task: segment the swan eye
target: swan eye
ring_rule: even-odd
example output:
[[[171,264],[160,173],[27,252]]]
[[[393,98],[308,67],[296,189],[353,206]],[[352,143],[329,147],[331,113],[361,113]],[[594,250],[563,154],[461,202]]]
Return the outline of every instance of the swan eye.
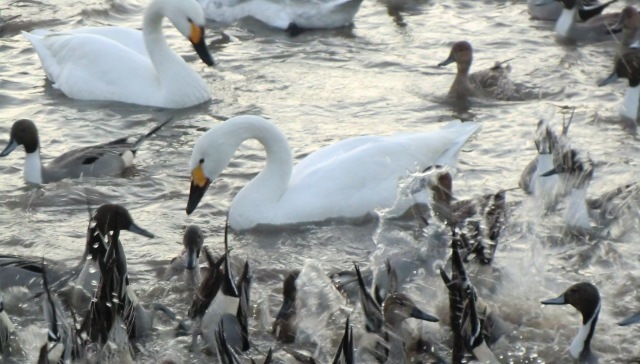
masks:
[[[204,162],[204,158],[201,158],[199,161],[200,164],[203,164]]]

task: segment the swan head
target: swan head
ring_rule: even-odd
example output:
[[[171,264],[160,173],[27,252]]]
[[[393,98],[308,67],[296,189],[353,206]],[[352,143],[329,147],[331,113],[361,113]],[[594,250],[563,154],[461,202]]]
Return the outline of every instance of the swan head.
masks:
[[[191,42],[197,54],[204,63],[210,66],[214,64],[213,59],[208,50],[205,43],[205,32],[204,34],[205,17],[201,7],[195,0],[186,0],[184,1],[168,1],[166,6],[164,12],[167,17],[181,34]]]
[[[187,214],[191,214],[197,207],[212,181],[218,177],[229,162],[238,146],[229,133],[233,133],[233,130],[228,129],[229,122],[225,122],[211,129],[202,135],[196,142],[194,146],[190,161],[191,181],[190,192],[186,210]]]

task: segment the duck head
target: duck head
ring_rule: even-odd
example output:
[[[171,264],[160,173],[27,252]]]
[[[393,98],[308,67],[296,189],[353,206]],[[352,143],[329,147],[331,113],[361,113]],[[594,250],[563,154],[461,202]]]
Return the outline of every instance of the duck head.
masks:
[[[459,71],[468,71],[472,62],[473,58],[473,54],[472,47],[470,43],[466,41],[459,41],[452,45],[449,57],[444,61],[438,64],[438,68],[439,67],[445,66],[454,62],[456,62],[458,66]]]
[[[401,293],[393,293],[386,298],[383,304],[384,319],[386,324],[388,324],[392,327],[398,325],[407,318],[415,318],[421,320],[432,322],[438,322],[439,318],[426,313],[416,306],[414,302],[405,294]]]
[[[160,0],[163,7],[163,12],[183,36],[187,38],[191,43],[194,49],[202,61],[207,65],[212,66],[214,62],[206,46],[204,27],[206,22],[202,8],[197,2],[192,0],[176,1],[172,1]]]
[[[198,264],[199,259],[204,240],[203,234],[200,228],[194,225],[189,225],[185,231],[183,238],[183,243],[186,253],[187,259],[185,263],[186,269],[191,270],[196,268]]]
[[[24,146],[26,153],[32,153],[37,151],[39,147],[39,141],[38,132],[35,124],[33,121],[26,119],[22,119],[17,121],[12,125],[9,143],[1,153],[0,151],[0,158],[8,155],[20,145]]]
[[[151,233],[135,224],[131,216],[126,208],[117,204],[104,204],[97,209],[93,218],[96,222],[95,227],[104,236],[107,232],[125,230],[150,238],[156,237]]]
[[[571,149],[553,158],[556,166],[552,169],[540,175],[544,177],[556,174],[566,174],[569,186],[577,189],[581,189],[587,187],[593,176],[593,163],[589,156],[581,153],[574,149]]]
[[[629,5],[624,8],[621,12],[618,22],[611,27],[612,32],[619,32],[625,30],[634,31],[640,27],[640,15],[637,9],[633,6]]]
[[[616,60],[613,72],[605,79],[597,84],[599,86],[603,86],[614,82],[621,78],[627,78],[629,87],[635,87],[640,85],[640,53],[632,51],[624,54]]]

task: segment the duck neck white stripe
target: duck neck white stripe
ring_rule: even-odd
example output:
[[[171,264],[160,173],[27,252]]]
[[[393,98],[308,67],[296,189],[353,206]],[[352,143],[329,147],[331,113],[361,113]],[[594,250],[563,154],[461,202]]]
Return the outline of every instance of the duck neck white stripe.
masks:
[[[591,227],[590,219],[586,202],[587,187],[579,189],[572,189],[568,199],[568,204],[565,211],[565,220],[567,224],[572,227],[577,227],[587,229]]]
[[[24,170],[24,178],[28,183],[43,184],[42,173],[42,166],[39,149],[37,148],[35,152],[26,154]]]
[[[620,113],[623,117],[628,118],[632,120],[636,120],[637,118],[640,99],[640,85],[633,87],[628,87],[625,93],[624,99],[621,108]]]
[[[575,5],[573,9],[563,9],[561,14],[559,18],[556,23],[555,30],[557,34],[562,37],[568,37],[571,30],[574,24],[577,8]]]
[[[600,309],[600,302],[597,307],[589,321],[581,327],[578,333],[572,342],[569,350],[572,357],[578,359],[580,355],[585,348],[587,344],[587,340],[591,338],[590,332],[595,329],[595,327],[591,328],[596,324],[596,322]]]

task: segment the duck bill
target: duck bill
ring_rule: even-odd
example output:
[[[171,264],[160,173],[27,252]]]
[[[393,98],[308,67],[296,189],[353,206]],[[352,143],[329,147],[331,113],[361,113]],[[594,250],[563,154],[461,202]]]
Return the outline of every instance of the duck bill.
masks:
[[[599,83],[598,84],[599,87],[607,85],[616,81],[617,81],[618,77],[617,73],[614,71],[604,80]]]
[[[618,323],[618,325],[622,326],[626,326],[632,324],[640,322],[640,311],[632,316]]]
[[[191,246],[188,248],[186,265],[185,266],[187,270],[192,270],[196,267],[198,259],[197,252],[197,250],[195,246]]]
[[[456,61],[455,57],[452,53],[446,60],[442,62],[437,65],[438,67],[442,67],[450,64]]]
[[[540,176],[542,177],[546,177],[559,174],[562,172],[557,168],[554,168],[546,172],[541,174]]]
[[[150,238],[155,238],[155,235],[144,229],[138,226],[134,223],[131,223],[131,224],[128,229],[128,231],[137,234]]]
[[[207,48],[205,43],[204,30],[204,26],[198,26],[191,22],[191,34],[189,39],[194,49],[202,61],[209,66],[215,65],[213,59]]]
[[[436,317],[428,314],[416,307],[414,307],[411,313],[411,317],[422,320],[432,322],[437,322],[440,320]]]
[[[546,300],[541,302],[542,304],[549,305],[563,305],[567,304],[567,303],[563,294],[556,298]]]
[[[8,145],[5,148],[0,154],[0,157],[4,157],[8,155],[14,150],[15,150],[18,145],[18,143],[12,138],[11,138]]]

